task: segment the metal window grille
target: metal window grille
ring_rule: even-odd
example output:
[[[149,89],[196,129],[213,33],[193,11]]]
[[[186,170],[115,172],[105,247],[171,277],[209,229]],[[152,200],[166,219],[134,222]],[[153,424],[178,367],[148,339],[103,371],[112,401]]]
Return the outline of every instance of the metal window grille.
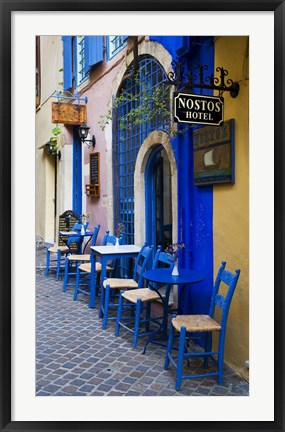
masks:
[[[114,56],[120,49],[122,49],[125,44],[125,40],[123,36],[113,36],[109,38],[110,43],[109,47],[110,51],[110,57]]]
[[[124,240],[126,244],[130,244],[134,243],[134,172],[137,155],[141,145],[150,132],[158,129],[168,131],[170,122],[169,113],[164,114],[155,109],[155,115],[153,104],[151,97],[159,86],[163,85],[166,75],[160,64],[154,58],[146,55],[139,60],[139,79],[126,80],[124,91],[129,95],[125,100],[120,101],[117,110],[115,138],[113,146],[113,168],[114,190],[114,216],[115,228],[118,222],[123,223],[125,227]],[[127,113],[134,108],[140,108],[141,117],[134,122],[128,121],[124,123],[122,119],[126,118]]]

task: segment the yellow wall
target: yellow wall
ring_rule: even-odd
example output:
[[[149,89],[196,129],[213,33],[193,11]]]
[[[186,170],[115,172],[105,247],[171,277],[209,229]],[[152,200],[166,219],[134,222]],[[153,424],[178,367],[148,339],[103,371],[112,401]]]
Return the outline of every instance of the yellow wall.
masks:
[[[228,321],[225,351],[225,362],[246,378],[248,377],[248,370],[245,366],[245,361],[249,359],[249,129],[248,125],[249,119],[249,98],[248,63],[248,37],[216,37],[215,46],[215,67],[222,66],[230,72],[227,77],[239,82],[240,88],[239,95],[235,99],[230,96],[229,92],[224,92],[224,120],[235,119],[235,185],[214,185],[214,269],[215,275],[223,259],[227,262],[227,268],[233,272],[237,267],[241,269],[240,277],[232,303]]]
[[[51,103],[57,100],[50,97],[55,91],[61,90],[58,84],[62,79],[62,72],[59,71],[62,66],[62,44],[60,36],[41,36],[40,42],[41,60],[41,92],[40,105],[36,112],[36,135],[35,133],[36,156],[36,234],[43,238],[45,242],[53,243],[54,239],[54,198],[55,194],[54,190],[55,172],[54,158],[48,157],[40,147],[47,143],[52,135],[52,130],[56,125],[52,123],[51,108]],[[58,204],[59,206],[60,195],[58,192]],[[58,160],[58,170],[61,163]]]

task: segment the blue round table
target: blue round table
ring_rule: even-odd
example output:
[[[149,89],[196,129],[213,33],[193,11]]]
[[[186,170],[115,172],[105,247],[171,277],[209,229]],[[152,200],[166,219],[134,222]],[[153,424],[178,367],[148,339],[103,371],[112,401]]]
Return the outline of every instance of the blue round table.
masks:
[[[205,275],[200,271],[193,270],[187,269],[179,269],[179,276],[172,276],[170,269],[166,268],[158,268],[156,269],[149,270],[143,273],[143,277],[148,280],[154,282],[164,284],[178,285],[182,284],[195,283],[203,281],[205,279]]]
[[[167,285],[169,290],[172,285],[184,285],[180,293],[178,302],[178,306],[183,296],[185,291],[184,287],[188,284],[197,283],[202,281],[205,279],[205,275],[200,271],[193,270],[187,269],[179,269],[179,275],[176,276],[172,275],[172,270],[168,268],[155,268],[147,271],[143,273],[143,277],[150,282],[163,285]],[[145,345],[143,353],[145,353],[148,343],[154,343],[161,346],[165,347],[166,345],[159,342],[166,339],[167,335],[167,320],[169,311],[168,306],[159,292],[159,285],[157,288],[152,286],[151,285],[151,289],[154,289],[159,295],[163,303],[164,316],[162,324],[155,334],[149,337]],[[160,333],[158,332],[162,332],[162,336],[158,339],[154,339],[154,335]]]

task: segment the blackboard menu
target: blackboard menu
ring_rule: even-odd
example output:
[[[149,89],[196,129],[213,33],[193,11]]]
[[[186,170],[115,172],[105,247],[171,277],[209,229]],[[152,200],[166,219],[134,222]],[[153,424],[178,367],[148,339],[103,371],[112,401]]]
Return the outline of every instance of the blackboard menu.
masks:
[[[90,183],[94,185],[98,185],[100,182],[100,154],[101,153],[98,152],[90,154]]]
[[[85,187],[85,191],[87,196],[92,196],[99,197],[100,195],[100,154],[101,153],[97,152],[95,153],[91,153],[90,156],[90,184],[86,184]]]

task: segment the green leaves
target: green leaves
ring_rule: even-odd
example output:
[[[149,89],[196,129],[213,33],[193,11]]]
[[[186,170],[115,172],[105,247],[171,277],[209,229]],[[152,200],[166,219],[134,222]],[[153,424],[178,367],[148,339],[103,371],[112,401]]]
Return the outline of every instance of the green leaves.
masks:
[[[61,129],[58,127],[56,127],[52,129],[52,131],[53,135],[57,136],[58,135],[61,133]]]
[[[113,111],[119,107],[126,108],[121,111],[126,113],[119,118],[119,129],[123,131],[124,130],[150,122],[155,120],[158,118],[163,122],[170,122],[170,88],[162,83],[153,88],[149,84],[145,79],[145,78],[142,68],[139,73],[132,77],[133,84],[132,91],[128,91],[125,89],[114,99],[112,108],[110,109],[106,115],[100,115],[101,119],[98,123],[100,126],[102,131],[104,131],[109,122],[113,120]]]

